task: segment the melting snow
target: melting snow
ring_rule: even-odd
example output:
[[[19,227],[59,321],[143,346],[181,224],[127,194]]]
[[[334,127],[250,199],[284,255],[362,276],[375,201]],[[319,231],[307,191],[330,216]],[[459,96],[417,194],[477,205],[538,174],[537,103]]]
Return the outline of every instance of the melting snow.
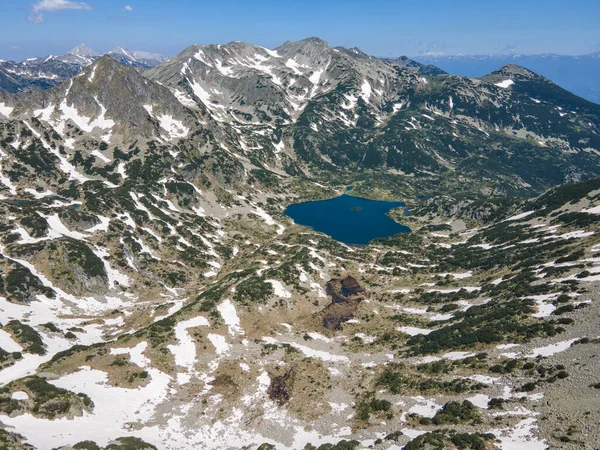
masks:
[[[503,88],[507,88],[513,84],[514,84],[514,81],[510,79],[508,79],[501,82],[494,84],[497,86]]]
[[[5,105],[5,103],[0,103],[0,114],[6,116],[6,117],[10,117],[11,114],[14,109],[13,107],[8,107],[10,106]]]
[[[16,342],[15,342],[10,334],[4,330],[0,329],[0,348],[1,348],[9,352],[20,352],[23,350],[21,346]]]
[[[159,121],[160,127],[166,131],[169,135],[169,140],[180,138],[185,138],[189,133],[189,129],[184,126],[182,122],[175,119],[171,116],[166,114],[158,115],[154,115],[153,111],[153,107],[150,105],[144,105],[144,107],[148,113]]]
[[[437,411],[441,409],[441,406],[436,403],[435,401],[431,400],[426,400],[422,397],[415,397],[414,399],[421,403],[411,407],[408,411],[410,413],[414,413],[418,414],[422,416],[431,418],[435,415]]]
[[[572,339],[563,341],[553,344],[548,345],[543,347],[536,348],[531,351],[533,352],[525,357],[529,358],[533,358],[539,356],[550,356],[563,351],[567,350],[577,339]]]
[[[273,288],[274,288],[275,294],[277,297],[285,298],[289,298],[291,297],[291,293],[287,290],[285,288],[281,282],[277,280],[269,279],[264,281],[271,284],[272,284]]]
[[[227,353],[230,349],[230,345],[226,341],[225,337],[221,335],[213,334],[208,334],[208,338],[215,348],[217,354],[219,355]]]
[[[217,306],[217,309],[221,315],[225,323],[229,328],[229,332],[232,336],[243,332],[240,326],[240,321],[237,315],[235,307],[231,300],[227,299]]]
[[[514,221],[519,220],[528,216],[536,212],[534,211],[528,211],[505,219],[505,221]]]
[[[2,415],[2,421],[27,437],[28,442],[38,448],[55,448],[85,440],[92,440],[103,446],[116,437],[128,434],[127,423],[146,422],[154,415],[154,407],[165,399],[168,393],[169,376],[156,369],[148,368],[151,379],[150,383],[143,388],[131,389],[109,386],[107,373],[84,366],[79,371],[49,382],[59,387],[76,392],[86,392],[95,404],[93,414],[86,413],[81,417],[76,417],[71,420],[65,418],[52,420],[37,419],[27,413],[13,418]],[[146,440],[156,441],[154,433],[146,431],[143,435]]]
[[[111,159],[107,157],[98,150],[95,150],[90,153],[101,160],[106,163],[110,163],[112,161]]]
[[[16,391],[18,392],[13,392],[11,396],[11,399],[18,400],[27,400],[29,399],[29,395],[26,392],[22,391]]]
[[[502,450],[546,450],[548,447],[545,442],[533,436],[533,430],[537,428],[535,418],[530,417],[521,421],[513,428],[509,430],[503,429],[499,429],[491,430],[490,432],[497,436],[500,441],[498,445]]]
[[[407,334],[411,336],[422,335],[426,335],[430,334],[433,330],[427,329],[423,329],[415,327],[411,327],[407,326],[405,327],[401,327],[397,328],[397,331]]]
[[[151,361],[142,354],[146,349],[148,345],[146,341],[138,343],[134,348],[110,348],[110,355],[122,355],[126,354],[130,356],[130,361],[138,366],[143,368],[148,366]]]
[[[178,345],[168,345],[168,349],[170,350],[174,357],[176,364],[180,366],[185,367],[189,370],[192,370],[196,359],[196,346],[194,341],[191,337],[187,330],[191,328],[202,326],[209,326],[209,322],[202,316],[197,316],[197,317],[180,322],[175,327],[175,335],[178,341]]]
[[[314,85],[317,85],[320,81],[322,75],[324,71],[324,69],[319,69],[321,70],[314,71],[312,75],[309,77],[309,81]]]
[[[67,104],[66,97],[60,105],[60,109],[63,114],[63,123],[58,127],[62,130],[61,134],[64,134],[64,125],[66,121],[70,119],[77,127],[86,132],[92,132],[95,128],[110,129],[116,124],[113,120],[105,118],[106,109],[95,96],[95,99],[101,111],[97,118],[93,120],[85,116],[81,116],[76,108]]]
[[[367,80],[364,80],[361,86],[361,96],[367,103],[372,93],[372,89],[371,86]]]

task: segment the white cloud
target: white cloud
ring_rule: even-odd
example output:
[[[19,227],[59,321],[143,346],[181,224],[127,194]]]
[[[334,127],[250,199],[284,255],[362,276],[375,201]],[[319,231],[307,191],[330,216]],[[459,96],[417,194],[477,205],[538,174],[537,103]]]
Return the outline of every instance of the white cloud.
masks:
[[[124,11],[127,12],[132,12],[133,10],[134,9],[130,6],[128,5],[124,7]]]
[[[41,0],[31,6],[31,14],[28,20],[35,23],[43,23],[44,19],[43,12],[50,12],[62,10],[92,10],[91,6],[83,2],[77,2],[66,0]]]

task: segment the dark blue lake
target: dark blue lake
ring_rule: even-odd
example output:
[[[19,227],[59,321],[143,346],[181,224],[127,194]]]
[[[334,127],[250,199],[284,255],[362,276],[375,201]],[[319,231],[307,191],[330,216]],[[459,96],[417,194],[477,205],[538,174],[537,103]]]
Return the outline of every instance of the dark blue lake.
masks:
[[[377,201],[345,195],[327,200],[305,202],[291,205],[285,210],[285,214],[292,218],[297,224],[308,226],[317,231],[322,232],[341,242],[351,245],[365,245],[372,239],[391,236],[398,233],[410,232],[409,228],[396,222],[386,215],[391,209],[405,206],[403,202],[395,202]]]

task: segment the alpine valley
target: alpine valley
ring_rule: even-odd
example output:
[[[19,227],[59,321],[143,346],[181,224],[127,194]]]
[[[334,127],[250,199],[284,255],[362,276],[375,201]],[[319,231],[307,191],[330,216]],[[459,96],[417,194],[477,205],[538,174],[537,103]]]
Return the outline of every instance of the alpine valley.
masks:
[[[455,76],[405,58],[386,60],[311,38],[269,49],[240,42],[192,46],[170,59],[120,50],[101,57],[85,48],[42,63],[63,67],[53,83],[39,81],[37,88],[0,85],[0,448],[15,449],[490,449],[594,449],[600,441],[600,332],[600,107],[521,67],[509,64],[479,79]],[[290,204],[339,196],[352,186],[346,195],[405,203],[388,214],[411,231],[352,247],[294,222],[283,213]]]

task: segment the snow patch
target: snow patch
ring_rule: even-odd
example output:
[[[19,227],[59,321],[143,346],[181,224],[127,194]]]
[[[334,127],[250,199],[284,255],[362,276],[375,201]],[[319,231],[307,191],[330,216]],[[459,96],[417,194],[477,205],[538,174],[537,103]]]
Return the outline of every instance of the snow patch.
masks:
[[[514,81],[510,79],[508,79],[497,83],[495,83],[495,85],[501,88],[507,88],[515,83],[514,82]]]
[[[167,346],[173,355],[177,365],[185,367],[190,371],[192,370],[196,359],[196,346],[194,341],[191,337],[187,330],[191,328],[202,326],[210,326],[208,320],[202,316],[197,316],[197,317],[180,322],[175,327],[175,335],[178,341],[178,345],[169,345]]]

